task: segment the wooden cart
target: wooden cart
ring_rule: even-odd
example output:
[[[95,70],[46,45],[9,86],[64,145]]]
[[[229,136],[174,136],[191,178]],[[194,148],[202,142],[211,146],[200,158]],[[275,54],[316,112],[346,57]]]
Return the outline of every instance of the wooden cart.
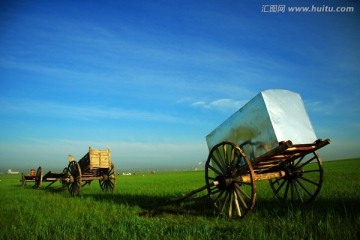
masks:
[[[59,180],[63,187],[68,189],[71,195],[79,195],[81,188],[87,184],[90,184],[94,180],[98,180],[101,188],[104,191],[112,191],[115,189],[116,179],[115,168],[110,156],[110,149],[100,150],[93,149],[89,146],[89,152],[77,162],[70,154],[69,157],[69,163],[68,167],[65,167],[62,173],[57,173],[49,172],[44,175],[41,165],[37,170],[35,176],[32,176],[31,181],[35,182],[34,188],[41,188],[44,182],[50,183],[44,188],[47,188]]]
[[[89,152],[82,158],[78,162],[74,161],[70,161],[69,165],[67,169],[67,184],[69,192],[73,195],[79,195],[82,186],[89,184],[94,180],[98,180],[101,188],[104,191],[112,191],[115,189],[116,179],[115,169],[114,165],[111,160],[110,153],[110,149],[103,150],[99,150],[93,149],[89,146]]]
[[[205,189],[220,213],[232,217],[243,217],[254,208],[256,197],[256,182],[262,180],[268,180],[271,188],[277,198],[283,202],[300,203],[304,204],[314,200],[320,191],[323,180],[323,169],[321,161],[316,151],[330,143],[330,140],[318,140],[312,127],[301,98],[299,94],[287,90],[277,89],[272,89],[261,92],[206,136],[209,152],[205,167],[205,186],[194,191],[186,197]]]
[[[209,153],[205,168],[205,178],[208,195],[213,201],[215,206],[221,214],[227,214],[230,218],[237,217],[243,217],[252,210],[255,204],[256,194],[256,181],[263,180],[269,180],[270,186],[276,197],[282,202],[301,203],[307,203],[313,200],[318,194],[321,188],[323,181],[323,172],[322,163],[316,151],[331,142],[328,138],[327,140],[319,140],[310,144],[292,144],[292,141],[281,142],[279,146],[267,152],[251,161],[244,153],[242,147],[231,142],[222,142],[214,146]]]
[[[207,194],[221,214],[227,215],[231,218],[241,218],[247,215],[255,206],[256,194],[256,182],[262,180],[268,180],[273,193],[280,201],[304,204],[313,201],[321,190],[323,179],[323,171],[322,162],[316,150],[330,144],[330,140],[317,139],[302,102],[298,94],[285,90],[268,90],[260,93],[248,103],[219,126],[206,137],[209,149],[209,154],[205,166],[205,186],[191,192],[185,196],[177,199],[173,202],[182,201],[203,190],[207,190]],[[103,191],[114,190],[116,181],[115,169],[110,157],[110,150],[97,150],[89,148],[89,152],[76,163],[71,156],[69,166],[60,174],[49,173],[43,176],[41,166],[38,170],[35,179],[35,186],[40,188],[42,181],[53,182],[59,180],[66,186],[72,195],[79,195],[82,186],[88,184],[93,180],[98,180]]]
[[[22,184],[22,186],[26,186],[26,183],[29,182],[35,182],[36,172],[35,174],[35,169],[31,169],[28,175],[25,175],[23,171],[21,177],[20,181]]]

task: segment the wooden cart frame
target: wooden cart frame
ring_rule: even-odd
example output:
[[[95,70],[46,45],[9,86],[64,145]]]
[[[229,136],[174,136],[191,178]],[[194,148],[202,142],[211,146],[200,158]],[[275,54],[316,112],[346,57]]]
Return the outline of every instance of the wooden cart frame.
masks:
[[[31,169],[29,174],[27,175],[26,175],[23,173],[22,173],[20,181],[22,184],[22,186],[26,186],[27,182],[35,182],[36,175],[35,170],[36,169]]]
[[[290,141],[282,142],[275,148],[254,159],[249,159],[241,148],[250,143],[245,143],[240,146],[230,142],[222,142],[216,145],[210,150],[205,167],[205,178],[208,195],[213,201],[215,206],[221,214],[227,215],[231,218],[241,218],[248,214],[255,206],[256,194],[256,181],[263,180],[269,180],[270,186],[276,197],[283,202],[300,203],[305,204],[315,199],[321,189],[323,181],[323,169],[321,160],[316,151],[331,142],[328,138],[327,140],[319,140],[310,144],[294,144]]]
[[[63,188],[68,188],[71,195],[79,195],[82,187],[90,183],[94,180],[98,180],[102,190],[107,192],[115,190],[116,182],[116,174],[114,165],[111,160],[110,153],[110,149],[100,150],[93,149],[89,146],[89,152],[81,159],[77,163],[71,155],[69,155],[69,163],[68,167],[65,167],[62,173],[57,173],[49,172],[44,175],[44,171],[41,166],[38,168],[34,176],[27,176],[23,175],[21,181],[24,186],[28,182],[35,182],[33,188],[40,189],[45,181],[49,183],[45,188],[49,187],[56,182],[60,181]]]
[[[115,189],[116,181],[116,176],[114,164],[111,161],[110,152],[109,148],[105,150],[99,150],[93,149],[89,146],[89,152],[81,159],[78,162],[74,161],[70,161],[67,174],[68,175],[67,184],[69,191],[72,195],[79,195],[82,186],[89,184],[94,180],[98,180],[101,188],[104,191],[112,191]]]
[[[68,184],[68,169],[65,167],[62,173],[55,173],[50,171],[48,172],[44,175],[44,169],[40,166],[39,166],[36,172],[35,178],[34,180],[35,184],[34,184],[33,188],[38,189],[42,188],[44,183],[46,182],[49,183],[48,185],[43,188],[46,189],[48,188],[56,182],[59,181],[61,182],[63,188],[65,188]]]

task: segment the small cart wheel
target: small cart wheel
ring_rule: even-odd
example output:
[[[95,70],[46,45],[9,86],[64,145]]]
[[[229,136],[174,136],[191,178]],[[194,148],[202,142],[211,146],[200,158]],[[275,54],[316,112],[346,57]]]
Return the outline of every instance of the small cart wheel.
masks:
[[[67,174],[68,172],[69,180],[68,189],[71,195],[76,196],[80,194],[81,186],[81,170],[79,164],[75,161],[71,161],[69,164],[67,170],[68,168]]]
[[[255,204],[256,194],[255,178],[253,169],[251,164],[239,146],[230,142],[223,142],[214,146],[209,153],[205,168],[205,179],[209,197],[213,200],[215,207],[219,210],[220,214],[228,215],[231,218],[242,218],[252,210]]]
[[[114,164],[111,164],[111,168],[110,168],[103,174],[103,178],[99,180],[99,183],[102,190],[106,192],[114,191],[116,184],[116,174]]]
[[[318,155],[315,151],[303,156],[302,156],[288,163],[284,166],[285,176],[281,178],[273,179],[269,180],[272,189],[275,195],[280,201],[284,202],[289,201],[292,203],[300,203],[304,204],[312,201],[317,196],[321,189],[323,181],[323,171],[322,162]]]
[[[35,183],[33,187],[34,189],[38,189],[41,188],[43,179],[43,170],[41,166],[39,166],[39,168],[37,170],[35,177]]]

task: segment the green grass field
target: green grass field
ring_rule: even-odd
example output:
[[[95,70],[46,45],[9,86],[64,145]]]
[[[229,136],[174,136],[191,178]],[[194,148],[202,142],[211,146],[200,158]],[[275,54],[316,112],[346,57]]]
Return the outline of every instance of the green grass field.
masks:
[[[22,187],[19,181],[20,175],[0,175],[0,239],[218,239],[346,239],[360,239],[360,159],[324,162],[325,179],[321,192],[314,202],[308,205],[297,207],[282,205],[276,199],[267,181],[260,181],[256,183],[257,189],[257,197],[255,209],[242,220],[232,220],[218,215],[211,202],[207,199],[187,201],[180,204],[173,204],[167,205],[170,201],[204,185],[204,171],[184,172],[143,173],[130,176],[118,176],[116,189],[114,193],[103,193],[97,181],[93,181],[90,186],[83,186],[80,197],[72,197],[67,190],[63,191],[59,190],[60,183],[46,190],[37,190],[30,188],[34,183],[28,183],[26,187]],[[197,196],[206,195],[206,190]]]

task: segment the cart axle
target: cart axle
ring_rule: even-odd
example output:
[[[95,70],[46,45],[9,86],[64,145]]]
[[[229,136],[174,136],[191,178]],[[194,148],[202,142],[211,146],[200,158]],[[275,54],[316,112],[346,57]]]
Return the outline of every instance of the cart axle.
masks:
[[[229,186],[233,183],[235,182],[240,184],[243,183],[251,183],[251,175],[249,174],[246,174],[242,175],[233,177],[229,177],[222,175],[217,176],[215,180],[214,182],[213,180],[213,186],[216,186],[221,189],[225,188]],[[279,171],[277,172],[265,173],[259,174],[255,174],[255,181],[262,180],[267,180],[277,178],[282,178],[287,176],[291,176],[295,174],[298,176],[299,172],[291,172]]]

